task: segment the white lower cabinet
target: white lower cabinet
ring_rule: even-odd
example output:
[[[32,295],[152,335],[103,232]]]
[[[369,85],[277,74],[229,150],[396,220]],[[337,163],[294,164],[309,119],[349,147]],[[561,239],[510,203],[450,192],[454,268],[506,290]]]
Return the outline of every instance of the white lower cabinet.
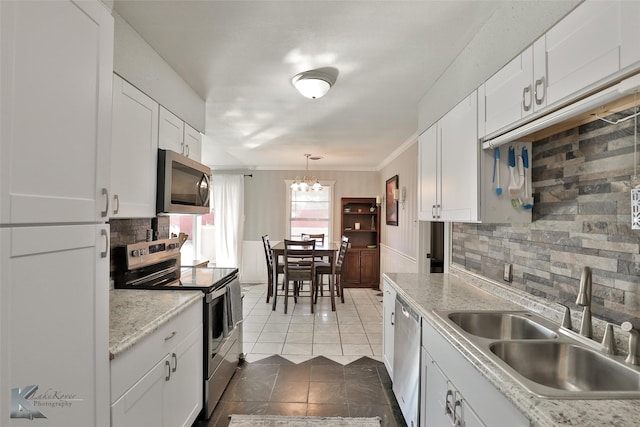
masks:
[[[35,425],[42,427],[104,427],[108,426],[109,400],[108,318],[109,314],[109,226],[102,224],[68,225],[0,228],[0,397],[0,425],[4,427]]]
[[[111,427],[151,426],[164,427],[190,427],[203,407],[203,343],[202,302],[198,302],[168,323],[162,326],[131,349],[115,358],[111,363]]]
[[[422,324],[422,339],[420,427],[461,426],[469,427],[476,426],[495,426],[528,427],[530,424],[526,417],[499,391],[473,367],[469,361],[443,337],[423,319]]]
[[[463,426],[468,427],[485,426],[461,394],[450,381],[423,347],[421,354],[422,359],[421,392],[423,398],[421,404],[421,413],[425,415],[421,416],[421,427],[432,426]]]
[[[393,366],[394,344],[394,331],[395,321],[394,316],[396,293],[395,289],[385,279],[383,282],[383,361],[390,377],[393,378]]]

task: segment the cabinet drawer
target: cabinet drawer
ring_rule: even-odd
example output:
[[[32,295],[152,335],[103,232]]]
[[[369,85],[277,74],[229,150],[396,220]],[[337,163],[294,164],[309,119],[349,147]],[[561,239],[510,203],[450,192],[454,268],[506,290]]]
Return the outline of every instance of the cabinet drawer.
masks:
[[[161,326],[151,334],[145,337],[132,348],[111,361],[111,403],[116,400],[137,381],[145,375],[154,365],[165,357],[170,351],[193,331],[202,325],[203,318],[202,305],[202,299],[177,316]]]

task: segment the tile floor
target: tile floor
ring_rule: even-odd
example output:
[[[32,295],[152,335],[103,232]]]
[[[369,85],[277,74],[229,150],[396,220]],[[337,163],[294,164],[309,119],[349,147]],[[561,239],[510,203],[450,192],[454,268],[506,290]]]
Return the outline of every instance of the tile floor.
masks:
[[[381,360],[382,348],[382,293],[369,289],[345,289],[345,304],[338,301],[336,312],[331,311],[329,297],[319,298],[312,315],[308,298],[299,299],[296,305],[291,298],[288,312],[285,316],[281,297],[275,312],[271,310],[271,304],[266,304],[266,284],[242,285],[245,296],[243,301],[244,313],[243,339],[246,362],[240,365],[209,421],[198,421],[193,427],[224,427],[228,425],[229,415],[235,413],[252,414],[306,415],[329,416],[381,416],[383,427],[406,427],[391,388],[391,381]]]
[[[293,298],[290,297],[288,313],[284,314],[284,299],[279,296],[276,311],[272,311],[271,304],[266,304],[266,284],[244,285],[245,295],[243,302],[244,311],[243,336],[243,350],[247,355],[247,361],[252,362],[274,354],[278,354],[293,362],[298,363],[309,359],[313,356],[321,355],[343,364],[349,363],[363,356],[368,356],[381,361],[382,349],[382,297],[380,291],[369,289],[345,289],[345,303],[336,302],[336,311],[332,313],[329,297],[319,297],[312,316],[308,297],[299,298],[298,303],[293,305]]]

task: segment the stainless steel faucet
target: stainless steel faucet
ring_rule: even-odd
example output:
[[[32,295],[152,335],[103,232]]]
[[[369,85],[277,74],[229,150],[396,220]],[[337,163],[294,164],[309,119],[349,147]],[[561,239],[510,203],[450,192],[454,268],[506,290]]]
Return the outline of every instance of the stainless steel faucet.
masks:
[[[580,334],[591,339],[593,334],[592,327],[591,301],[592,291],[592,275],[590,267],[584,267],[582,273],[580,281],[579,290],[576,301],[577,305],[584,307],[580,329]]]
[[[639,334],[633,327],[633,326],[629,321],[621,323],[621,329],[624,331],[629,333],[629,339],[628,343],[629,347],[628,350],[628,355],[625,361],[629,364],[635,365],[639,364],[638,350],[638,346]]]

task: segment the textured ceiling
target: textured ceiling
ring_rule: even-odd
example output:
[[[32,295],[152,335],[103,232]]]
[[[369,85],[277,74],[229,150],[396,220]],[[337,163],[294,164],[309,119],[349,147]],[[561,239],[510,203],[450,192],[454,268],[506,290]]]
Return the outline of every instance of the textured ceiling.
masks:
[[[315,169],[373,170],[401,145],[415,136],[418,126],[418,103],[498,8],[515,7],[515,3],[500,1],[129,1],[115,1],[115,9],[206,102],[206,135],[202,161],[217,168],[247,168],[278,169],[304,166],[306,153],[324,157],[313,165]],[[292,87],[290,79],[299,72],[320,67],[336,67],[339,71],[337,82],[325,97],[315,100],[305,99]]]

